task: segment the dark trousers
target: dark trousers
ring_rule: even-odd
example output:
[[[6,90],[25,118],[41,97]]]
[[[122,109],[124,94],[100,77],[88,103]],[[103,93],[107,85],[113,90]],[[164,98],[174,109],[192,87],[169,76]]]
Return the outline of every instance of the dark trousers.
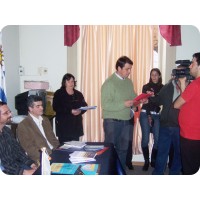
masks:
[[[113,143],[118,155],[118,156],[123,168],[125,169],[126,163],[126,158],[129,140],[130,126],[129,120],[124,120],[108,119],[104,119],[103,124],[105,136],[105,142],[112,143]]]
[[[130,127],[129,138],[128,151],[127,149],[126,164],[127,166],[132,165],[132,159],[133,153],[132,149],[133,135],[133,127],[134,129],[133,123],[133,119],[131,119],[130,122]]]
[[[199,171],[200,165],[200,140],[192,140],[181,137],[180,143],[181,147],[181,155],[183,171],[183,174],[188,175],[192,175]]]

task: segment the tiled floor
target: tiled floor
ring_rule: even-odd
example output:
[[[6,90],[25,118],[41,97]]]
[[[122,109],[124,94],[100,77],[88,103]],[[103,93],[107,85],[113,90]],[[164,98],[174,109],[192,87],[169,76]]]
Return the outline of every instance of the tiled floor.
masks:
[[[148,171],[144,171],[142,170],[143,164],[144,163],[133,163],[134,169],[135,170],[128,170],[130,169],[126,168],[126,174],[129,175],[152,175],[152,172],[154,168],[153,169],[150,165]],[[168,170],[167,168],[165,173],[166,175],[168,174]]]
[[[144,171],[142,170],[143,164],[144,163],[136,163],[138,164],[133,163],[134,169],[135,170],[129,170],[127,167],[126,170],[127,175],[151,175],[151,174],[153,170],[153,168],[149,167],[148,171]]]

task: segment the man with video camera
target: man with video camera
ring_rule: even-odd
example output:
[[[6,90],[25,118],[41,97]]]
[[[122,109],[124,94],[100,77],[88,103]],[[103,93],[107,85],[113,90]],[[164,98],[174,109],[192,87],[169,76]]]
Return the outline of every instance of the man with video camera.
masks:
[[[165,171],[171,146],[173,147],[173,156],[170,169],[169,170],[169,175],[177,175],[181,174],[182,167],[181,163],[180,148],[180,130],[178,121],[178,117],[179,111],[172,106],[174,102],[181,93],[181,88],[180,79],[184,78],[187,86],[190,82],[191,77],[188,74],[187,69],[190,65],[190,61],[186,60],[180,60],[175,62],[175,63],[179,65],[176,69],[172,70],[172,79],[166,84],[164,86],[160,91],[155,97],[151,97],[150,100],[156,103],[160,106],[162,106],[160,117],[160,126],[158,144],[158,148],[156,160],[155,167],[152,173],[154,175],[163,175]]]
[[[200,164],[200,124],[199,122],[200,104],[200,52],[193,54],[192,64],[189,67],[190,73],[195,79],[186,89],[185,81],[183,78],[181,81],[181,94],[174,104],[174,108],[180,109],[179,119],[181,140],[180,142],[181,148],[181,155],[183,170],[183,174],[190,175],[195,174],[199,170]]]

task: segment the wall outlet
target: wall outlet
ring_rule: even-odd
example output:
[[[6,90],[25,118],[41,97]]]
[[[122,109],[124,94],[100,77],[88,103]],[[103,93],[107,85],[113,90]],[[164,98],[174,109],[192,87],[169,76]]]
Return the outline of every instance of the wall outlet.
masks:
[[[48,68],[44,67],[39,67],[38,69],[39,75],[47,75],[48,73]]]
[[[23,76],[24,74],[24,67],[21,66],[20,65],[18,70],[20,71],[18,71],[19,75],[19,76]]]
[[[48,74],[48,68],[44,67],[43,70],[43,74],[46,75]]]

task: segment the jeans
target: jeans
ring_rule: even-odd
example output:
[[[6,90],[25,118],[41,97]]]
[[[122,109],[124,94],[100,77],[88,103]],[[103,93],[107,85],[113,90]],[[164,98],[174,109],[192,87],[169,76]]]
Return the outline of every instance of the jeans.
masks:
[[[131,126],[129,120],[122,120],[108,119],[104,119],[103,124],[105,135],[105,142],[112,143],[113,143],[123,168],[125,169],[126,163],[126,158],[129,142],[129,135]]]
[[[169,153],[171,144],[173,144],[174,153],[172,163],[169,172],[170,175],[179,175],[181,171],[182,166],[181,166],[180,147],[180,131],[179,127],[160,127],[160,130],[158,144],[158,149],[156,161],[155,168],[152,173],[154,175],[163,175],[166,167]]]
[[[141,112],[140,115],[140,122],[142,133],[142,145],[141,143],[142,148],[148,147],[149,142],[150,130],[151,132],[150,128],[151,128],[148,121],[148,117],[146,113],[145,112]],[[151,114],[151,116],[154,121],[154,123],[152,127],[152,132],[154,140],[153,148],[156,149],[157,149],[158,143],[159,130],[160,124],[160,115],[155,114]]]

